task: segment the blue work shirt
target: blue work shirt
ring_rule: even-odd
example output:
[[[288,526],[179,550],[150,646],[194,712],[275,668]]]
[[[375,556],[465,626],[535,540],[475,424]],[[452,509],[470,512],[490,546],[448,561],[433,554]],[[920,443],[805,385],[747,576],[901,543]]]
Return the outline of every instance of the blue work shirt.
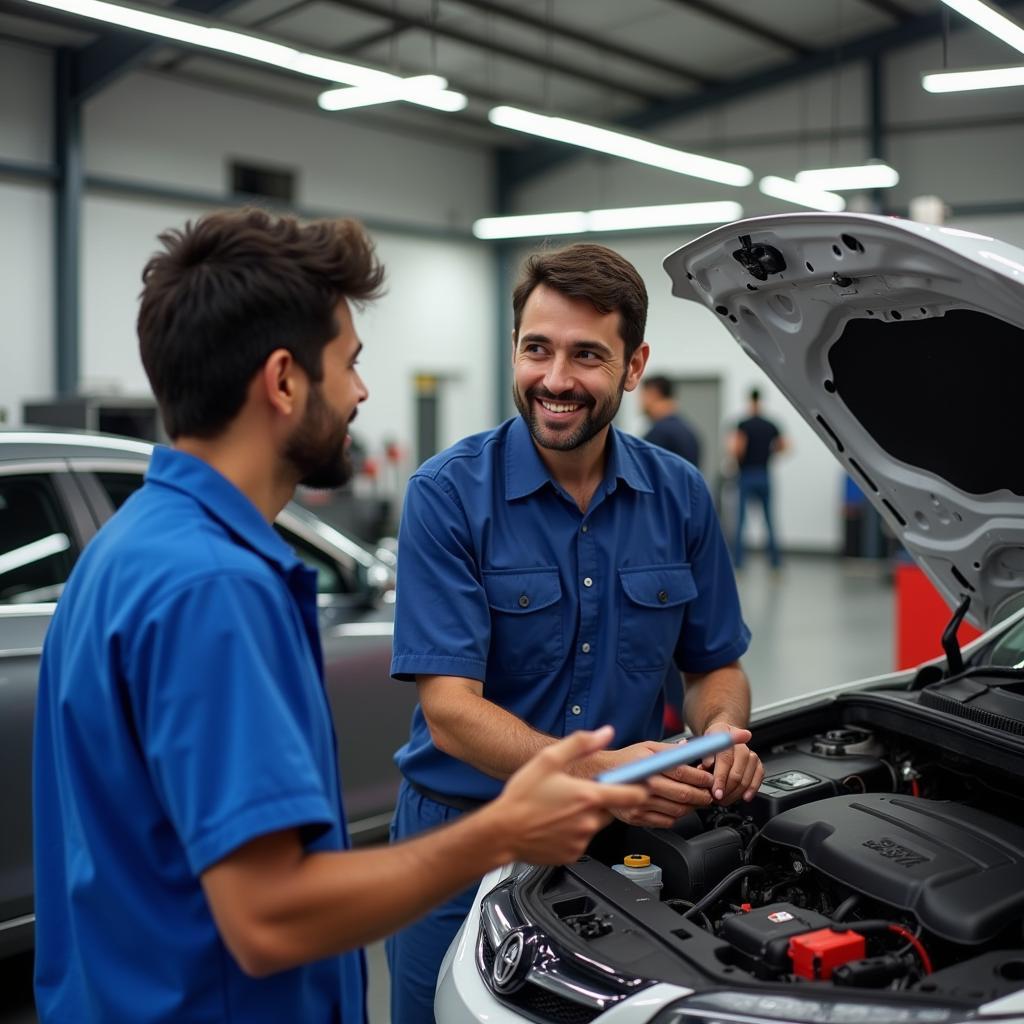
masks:
[[[314,573],[306,569],[248,499],[208,464],[178,450],[156,449],[145,482],[89,545],[70,576],[46,639],[39,684],[35,739],[36,1002],[41,1022],[153,1024],[160,1022],[365,1024],[365,967],[361,951],[256,979],[243,974],[218,933],[199,876],[243,844],[264,834],[297,827],[307,851],[347,848],[332,722],[323,685]]]
[[[616,728],[615,746],[662,737],[665,674],[673,661],[683,672],[704,673],[736,661],[748,647],[750,635],[742,619],[730,559],[704,479],[692,465],[670,452],[611,428],[608,437],[606,472],[585,514],[549,474],[521,417],[460,442],[426,462],[410,479],[402,515],[392,674],[407,681],[418,675],[452,675],[483,681],[483,695],[544,733],[559,736],[611,722]],[[501,783],[436,748],[420,707],[415,708],[410,739],[395,755],[404,776],[441,794],[489,800],[499,792]]]

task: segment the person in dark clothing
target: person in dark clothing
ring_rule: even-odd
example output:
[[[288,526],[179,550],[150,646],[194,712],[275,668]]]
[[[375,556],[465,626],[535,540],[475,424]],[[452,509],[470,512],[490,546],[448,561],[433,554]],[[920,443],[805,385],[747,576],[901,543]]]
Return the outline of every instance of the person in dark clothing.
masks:
[[[760,414],[760,390],[752,389],[749,396],[751,414],[739,423],[729,439],[729,452],[737,460],[738,470],[739,494],[733,552],[735,568],[741,568],[744,556],[743,535],[747,503],[753,500],[761,503],[766,527],[769,559],[773,568],[780,568],[781,560],[773,524],[769,463],[774,455],[788,447],[787,439],[782,435],[775,423]]]
[[[644,439],[679,455],[699,469],[701,449],[699,438],[687,420],[679,414],[673,392],[673,383],[667,377],[656,375],[642,380],[640,394],[641,406],[644,414],[653,424]]]

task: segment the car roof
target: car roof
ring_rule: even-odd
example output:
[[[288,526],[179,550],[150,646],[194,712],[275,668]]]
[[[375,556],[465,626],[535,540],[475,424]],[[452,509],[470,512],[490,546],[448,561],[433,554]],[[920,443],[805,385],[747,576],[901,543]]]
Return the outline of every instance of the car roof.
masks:
[[[140,458],[148,459],[154,447],[152,443],[129,438],[47,428],[41,429],[8,430],[0,431],[0,463],[27,459],[99,457],[128,460],[138,462]]]

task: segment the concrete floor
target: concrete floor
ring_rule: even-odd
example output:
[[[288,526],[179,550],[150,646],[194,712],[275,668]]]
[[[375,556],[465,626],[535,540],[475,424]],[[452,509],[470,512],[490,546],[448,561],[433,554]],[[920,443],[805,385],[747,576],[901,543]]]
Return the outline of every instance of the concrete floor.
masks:
[[[824,558],[792,557],[780,573],[771,572],[755,555],[738,578],[745,618],[753,633],[753,643],[743,662],[751,680],[755,707],[787,697],[888,671],[893,667],[894,635],[892,590],[878,565],[861,565]],[[5,1024],[32,1024],[36,1021],[31,996],[31,955],[0,963],[0,1023]],[[371,1024],[389,1024],[387,968],[381,943],[369,949]]]

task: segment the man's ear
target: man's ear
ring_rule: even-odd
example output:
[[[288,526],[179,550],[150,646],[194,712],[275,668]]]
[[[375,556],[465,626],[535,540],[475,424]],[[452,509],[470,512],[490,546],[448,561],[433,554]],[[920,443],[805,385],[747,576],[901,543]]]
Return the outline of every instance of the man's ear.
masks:
[[[515,329],[511,333],[512,348],[511,350],[512,360],[514,363],[516,354],[517,346],[517,333]]]
[[[629,361],[624,389],[631,392],[638,386],[649,358],[650,350],[648,343],[642,342],[633,353]]]
[[[281,348],[273,351],[267,358],[258,374],[263,397],[274,411],[283,416],[292,416],[296,410],[299,399],[300,384],[299,379],[301,372],[291,352],[286,349]]]

